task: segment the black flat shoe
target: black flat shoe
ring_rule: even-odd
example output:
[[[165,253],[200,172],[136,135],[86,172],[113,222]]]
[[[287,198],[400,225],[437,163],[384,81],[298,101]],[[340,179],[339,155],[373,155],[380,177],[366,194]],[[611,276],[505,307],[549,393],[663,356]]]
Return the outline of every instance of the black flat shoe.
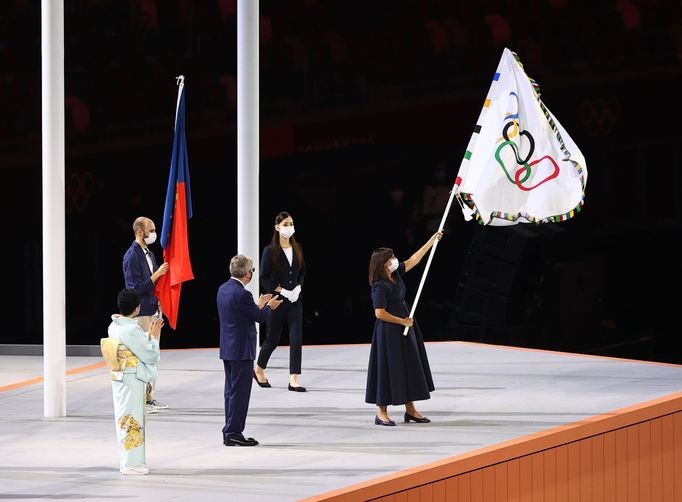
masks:
[[[254,379],[260,387],[265,388],[271,388],[271,385],[270,385],[268,380],[266,379],[267,380],[263,383],[258,380],[255,370],[253,372],[253,377]]]
[[[404,419],[405,423],[410,423],[408,422],[413,421],[417,423],[429,423],[432,421],[426,417],[424,417],[418,418],[407,413],[404,414]]]
[[[290,384],[288,385],[288,389],[289,391],[300,392],[306,392],[306,388],[302,386],[293,386]]]
[[[385,421],[380,418],[377,416],[375,416],[375,425],[388,426],[396,426],[395,422],[392,420]]]
[[[244,437],[240,438],[224,438],[224,446],[255,446],[259,444],[254,438],[247,438]]]

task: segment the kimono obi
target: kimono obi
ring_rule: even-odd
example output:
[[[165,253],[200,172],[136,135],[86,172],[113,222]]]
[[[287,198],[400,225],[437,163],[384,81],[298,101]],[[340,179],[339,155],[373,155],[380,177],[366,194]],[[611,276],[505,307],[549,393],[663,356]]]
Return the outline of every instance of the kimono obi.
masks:
[[[119,370],[117,371],[111,370],[111,379],[117,381],[122,381],[124,373],[135,373],[139,362],[139,359],[123,344],[119,342],[117,349],[117,360],[119,363]],[[134,368],[131,372],[127,368]]]
[[[138,366],[139,360],[129,349],[116,338],[109,337],[101,339],[101,349],[104,360],[111,371],[111,380],[120,381],[123,379],[123,373],[136,372],[135,368]],[[133,368],[133,371],[127,371],[127,368]]]
[[[121,370],[128,368],[137,367],[139,360],[125,345],[119,344],[118,346],[117,357],[120,362],[120,366]]]

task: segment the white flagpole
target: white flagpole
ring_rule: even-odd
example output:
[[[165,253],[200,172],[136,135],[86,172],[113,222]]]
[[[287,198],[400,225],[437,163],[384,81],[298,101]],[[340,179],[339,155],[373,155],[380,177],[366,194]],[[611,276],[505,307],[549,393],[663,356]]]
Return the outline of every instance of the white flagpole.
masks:
[[[237,5],[237,252],[251,257],[256,271],[248,287],[256,300],[259,296],[259,196],[259,0],[238,0]],[[259,346],[261,337],[257,336]]]
[[[412,306],[409,317],[413,319],[424,284],[434,255],[439,241],[437,238],[430,250],[429,256]],[[457,191],[461,182],[461,178],[457,177],[450,194],[450,196],[437,231],[443,231],[443,229],[453,201]],[[405,326],[403,333],[403,336],[407,336],[410,328]]]
[[[65,134],[64,99],[64,0],[42,0],[41,5],[42,130],[42,204],[43,242],[42,246],[43,266],[43,359],[44,375],[43,398],[44,418],[66,417],[66,348],[65,273]]]

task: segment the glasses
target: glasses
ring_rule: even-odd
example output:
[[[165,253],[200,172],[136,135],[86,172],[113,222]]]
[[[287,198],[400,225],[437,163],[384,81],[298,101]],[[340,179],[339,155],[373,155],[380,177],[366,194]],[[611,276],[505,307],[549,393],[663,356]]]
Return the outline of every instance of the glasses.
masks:
[[[251,269],[250,272],[253,273],[254,273],[256,269],[255,268],[255,267]]]

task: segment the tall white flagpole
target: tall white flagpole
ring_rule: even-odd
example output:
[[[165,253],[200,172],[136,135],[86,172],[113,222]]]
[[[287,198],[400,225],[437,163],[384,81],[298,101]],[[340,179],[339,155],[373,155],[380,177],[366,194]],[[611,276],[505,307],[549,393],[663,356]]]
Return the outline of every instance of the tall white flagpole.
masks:
[[[259,296],[258,270],[259,266],[259,0],[238,0],[237,7],[237,186],[237,252],[252,257],[256,272],[248,287],[255,299]]]
[[[44,417],[62,417],[66,415],[66,375],[65,252],[65,163],[64,28],[64,0],[41,0],[42,115],[42,214],[43,312]]]
[[[412,306],[409,317],[413,318],[415,313],[426,278],[439,241],[437,238],[430,250],[429,256],[414,300]],[[450,193],[450,196],[437,231],[443,231],[445,223],[455,196],[461,182],[461,180],[458,176]],[[410,327],[404,327],[403,336],[407,336]]]

